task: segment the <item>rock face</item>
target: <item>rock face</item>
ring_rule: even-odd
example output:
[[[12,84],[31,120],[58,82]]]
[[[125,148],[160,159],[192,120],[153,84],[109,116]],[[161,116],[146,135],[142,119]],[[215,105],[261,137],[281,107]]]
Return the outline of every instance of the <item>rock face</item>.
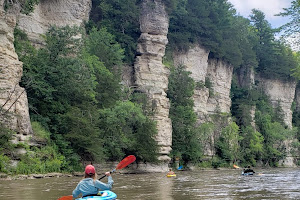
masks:
[[[16,18],[14,14],[6,13],[3,9],[3,4],[4,0],[1,0],[0,11],[0,79],[0,106],[1,104],[0,117],[1,121],[4,121],[7,126],[17,132],[17,133],[14,137],[13,143],[28,141],[32,134],[32,131],[29,114],[28,107],[27,97],[25,89],[19,86],[19,84],[23,71],[22,67],[22,62],[19,61],[13,45],[14,38],[13,34],[16,23]]]
[[[140,24],[141,35],[139,39],[137,51],[139,55],[136,59],[134,66],[135,73],[134,77],[137,90],[146,94],[151,102],[154,113],[153,119],[157,122],[158,135],[156,139],[161,148],[160,151],[160,155],[159,159],[167,161],[171,159],[168,156],[171,150],[172,140],[172,128],[171,121],[169,117],[169,108],[170,106],[168,98],[166,96],[166,91],[168,87],[168,80],[169,70],[162,64],[162,59],[165,54],[165,49],[168,42],[167,36],[168,30],[169,20],[162,0],[144,0],[141,5],[141,11]]]
[[[81,26],[84,21],[88,21],[91,8],[91,0],[40,0],[40,3],[35,7],[34,12],[28,15],[20,14],[18,17],[18,27],[22,30],[26,32],[28,36],[34,44],[41,44],[43,41],[41,37],[40,38],[41,34],[45,34],[49,27],[53,25],[60,27],[68,25],[71,26]]]
[[[191,76],[195,82],[201,82],[202,86],[208,80],[211,84],[210,88],[207,86],[200,87],[196,87],[193,98],[194,98],[194,110],[198,116],[199,123],[207,122],[207,115],[214,114],[218,112],[222,112],[229,113],[231,105],[230,93],[233,68],[231,65],[223,61],[214,59],[208,59],[209,51],[202,47],[197,45],[186,52],[175,52],[173,57],[175,66],[182,65],[186,66],[186,70],[191,72]]]
[[[191,48],[186,52],[174,52],[174,65],[176,66],[183,65],[185,66],[187,71],[191,72],[190,78],[191,76],[195,82],[202,83],[202,85],[204,85],[207,74],[208,68],[208,59],[209,51],[202,47],[198,45],[194,46],[196,47]],[[205,87],[197,87],[194,92],[193,98],[194,102],[194,110],[197,115],[198,123],[203,123],[208,120],[207,119],[207,104],[209,96],[209,89]]]
[[[197,116],[198,124],[201,124],[207,122],[212,121],[211,116],[221,112],[226,113],[230,113],[231,102],[230,93],[232,76],[233,72],[233,67],[229,64],[223,61],[214,59],[208,59],[209,51],[202,47],[197,45],[188,50],[187,52],[175,52],[173,56],[175,66],[182,65],[186,66],[186,70],[191,72],[191,76],[195,82],[202,85],[201,87],[197,86],[195,89],[193,97],[194,103],[194,110]],[[208,140],[205,145],[205,150],[204,154],[208,156],[214,156],[214,140],[218,137],[219,133],[212,133],[212,135],[207,136]],[[213,122],[219,126],[224,126],[224,124]],[[204,84],[208,81],[211,83],[210,86]]]
[[[260,77],[259,79],[258,77],[259,85],[265,92],[269,97],[274,108],[280,106],[282,110],[283,120],[285,124],[286,124],[288,128],[292,128],[292,114],[293,114],[291,109],[293,101],[294,101],[296,88],[296,81],[287,81],[275,80],[265,79]],[[294,159],[291,155],[290,153],[292,140],[286,140],[288,141],[284,141],[286,148],[287,152],[287,156],[284,161],[283,159],[280,163],[282,165],[288,167],[295,167]]]
[[[224,113],[230,113],[231,101],[230,94],[232,77],[233,71],[233,67],[228,63],[221,60],[210,59],[209,61],[208,59],[208,69],[207,76],[210,81],[212,85],[213,94],[209,97],[207,105],[207,109],[208,113],[212,114],[221,112]]]
[[[51,25],[61,26],[72,25],[80,26],[84,20],[88,20],[91,5],[91,1],[81,0],[41,0],[39,5],[37,5],[33,13],[29,15],[20,14],[15,8],[6,13],[3,9],[4,0],[0,0],[0,72],[0,95],[1,115],[0,119],[6,123],[9,127],[17,132],[13,140],[14,143],[27,141],[28,142],[32,135],[32,129],[30,121],[27,97],[25,89],[20,87],[19,83],[22,76],[23,70],[22,62],[19,61],[13,45],[14,38],[13,31],[17,23],[19,28],[26,32],[34,44],[41,44],[42,42],[40,35],[45,33]]]
[[[283,82],[285,81],[266,79],[262,78],[258,78],[259,83],[259,87],[261,87],[269,97],[274,107],[280,106],[283,112],[283,119],[285,124],[290,128],[292,128],[292,112],[291,107],[294,100],[296,88],[296,82],[294,81],[289,81]]]

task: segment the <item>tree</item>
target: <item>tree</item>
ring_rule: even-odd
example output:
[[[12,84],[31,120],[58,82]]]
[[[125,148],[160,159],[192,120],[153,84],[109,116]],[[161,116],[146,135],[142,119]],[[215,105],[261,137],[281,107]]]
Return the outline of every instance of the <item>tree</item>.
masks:
[[[132,64],[136,53],[137,42],[140,35],[139,22],[139,17],[140,13],[138,4],[140,0],[127,0],[126,3],[122,1],[116,0],[93,0],[93,7],[91,13],[91,18],[90,25],[95,26],[99,29],[106,28],[108,32],[115,36],[116,40],[121,46],[125,51],[125,62]]]
[[[196,115],[193,109],[193,102],[192,97],[194,90],[195,84],[192,78],[189,76],[190,72],[185,71],[183,66],[179,66],[176,68],[172,68],[171,73],[169,77],[169,83],[167,95],[171,102],[170,115],[172,122],[173,133],[172,134],[172,153],[174,156],[181,157],[185,163],[192,162],[198,162],[202,155],[202,149],[200,141],[197,136],[196,127]]]
[[[157,133],[156,126],[155,122],[146,117],[143,112],[140,106],[129,101],[123,101],[125,102],[118,101],[114,107],[100,110],[100,114],[98,126],[100,133],[100,137],[103,141],[103,148],[104,148],[106,157],[113,161],[122,159],[125,155],[132,154],[136,155],[139,160],[147,162],[154,162],[157,160],[158,150],[158,146],[155,137]]]
[[[295,68],[297,63],[296,63],[291,51],[286,48],[283,44],[276,40],[274,35],[276,30],[272,29],[270,24],[265,18],[264,13],[257,9],[253,9],[250,18],[253,25],[253,29],[252,29],[258,38],[257,42],[254,47],[258,61],[258,66],[257,71],[263,76],[267,78],[276,78],[284,80],[289,80],[291,77],[291,69]]]
[[[290,37],[295,38],[294,43],[294,45],[298,46],[298,50],[299,50],[300,40],[299,41],[300,23],[300,0],[294,0],[293,2],[292,0],[291,6],[288,8],[283,8],[284,12],[277,14],[277,16],[290,17],[291,21],[280,27],[282,30],[284,30],[284,34],[286,38]]]
[[[236,123],[233,122],[229,124],[229,125],[222,129],[221,135],[220,136],[216,142],[216,155],[217,155],[223,160],[228,163],[231,162],[236,162],[237,158],[238,158],[239,144],[238,145],[239,138],[238,131],[239,133],[239,128],[236,124]]]

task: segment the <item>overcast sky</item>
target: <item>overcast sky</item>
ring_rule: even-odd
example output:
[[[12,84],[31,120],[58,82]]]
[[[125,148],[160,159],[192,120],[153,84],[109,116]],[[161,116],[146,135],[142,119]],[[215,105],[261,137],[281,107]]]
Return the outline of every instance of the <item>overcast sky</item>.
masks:
[[[266,17],[267,20],[271,23],[272,27],[272,28],[276,28],[284,24],[289,21],[288,18],[278,17],[280,16],[274,16],[274,15],[279,13],[284,10],[281,8],[286,8],[290,7],[292,0],[230,0],[228,1],[232,3],[239,14],[247,18],[248,18],[250,14],[252,9],[255,8],[260,10],[265,13]]]

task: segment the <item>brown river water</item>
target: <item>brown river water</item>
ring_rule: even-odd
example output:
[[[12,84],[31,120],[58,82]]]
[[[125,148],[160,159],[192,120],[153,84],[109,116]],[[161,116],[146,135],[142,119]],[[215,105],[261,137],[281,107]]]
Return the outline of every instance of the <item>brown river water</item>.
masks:
[[[116,193],[119,200],[199,200],[203,199],[218,200],[225,199],[232,200],[245,199],[258,200],[265,199],[280,200],[291,199],[300,200],[300,168],[292,169],[278,168],[280,169],[255,169],[256,173],[254,176],[241,176],[241,170],[210,170],[188,171],[176,171],[177,177],[166,178],[165,173],[131,174],[123,174],[117,173],[113,174],[113,179],[115,183],[112,191]],[[50,178],[27,180],[8,180],[0,182],[0,200],[55,200],[59,197],[70,195],[80,179],[80,177],[62,177],[60,178]],[[103,179],[104,183],[108,179]]]

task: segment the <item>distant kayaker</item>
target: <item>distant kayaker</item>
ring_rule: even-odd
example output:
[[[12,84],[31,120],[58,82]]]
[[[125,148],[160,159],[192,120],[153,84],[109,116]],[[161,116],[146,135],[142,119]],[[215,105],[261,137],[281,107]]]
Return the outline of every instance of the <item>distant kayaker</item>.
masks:
[[[174,175],[175,174],[170,167],[168,174],[166,175]]]
[[[247,167],[247,168],[242,171],[245,173],[255,173],[253,169],[252,170],[250,166]]]
[[[82,195],[82,197],[91,196],[97,196],[98,192],[102,190],[111,190],[113,183],[114,183],[109,171],[104,174],[108,177],[108,183],[106,184],[98,180],[97,181],[97,176],[95,168],[93,165],[87,165],[85,169],[85,173],[84,177],[85,178],[80,181],[75,189],[72,194],[74,198],[77,198],[81,193]]]

